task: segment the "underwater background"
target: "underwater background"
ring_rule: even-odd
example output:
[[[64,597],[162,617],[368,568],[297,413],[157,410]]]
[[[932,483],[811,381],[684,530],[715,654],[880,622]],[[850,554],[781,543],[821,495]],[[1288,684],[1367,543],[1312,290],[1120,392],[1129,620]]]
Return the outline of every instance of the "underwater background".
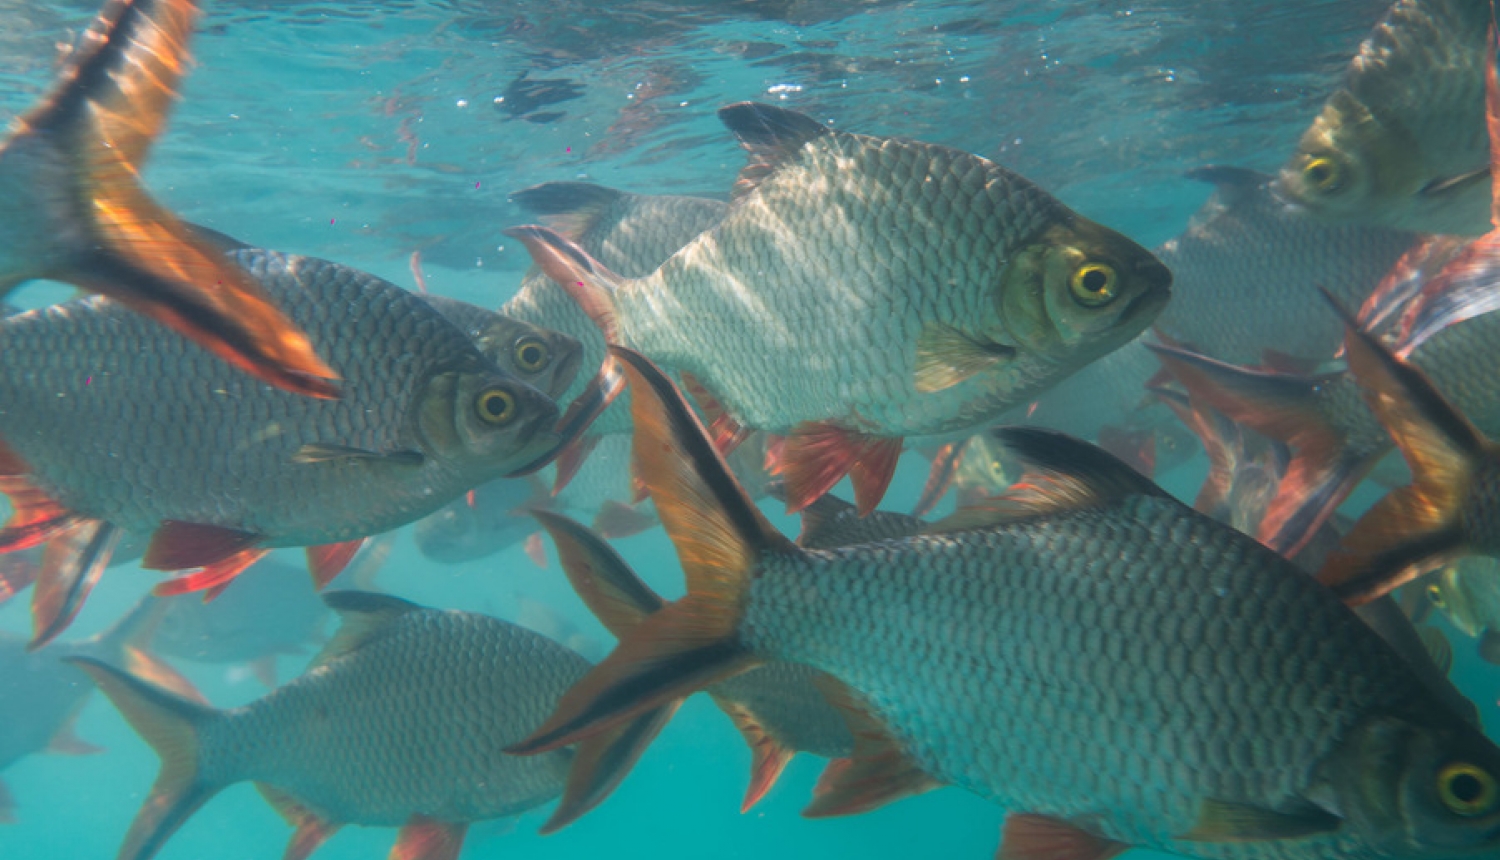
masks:
[[[513,295],[530,258],[500,230],[529,220],[507,193],[549,180],[584,180],[636,192],[725,196],[745,158],[713,112],[731,101],[779,103],[849,131],[910,137],[975,152],[1022,173],[1085,215],[1151,248],[1181,232],[1211,188],[1182,176],[1188,168],[1220,163],[1274,172],[1337,82],[1350,56],[1388,5],[1384,0],[1277,2],[846,2],[842,0],[686,2],[212,2],[193,44],[197,63],[147,171],[146,185],[182,217],[263,247],[332,259],[412,288],[416,252],[429,290],[494,308]],[[683,708],[612,798],[558,835],[535,835],[549,808],[471,828],[463,857],[645,857],[661,858],[990,857],[1005,811],[963,791],[947,788],[851,818],[811,821],[799,817],[823,762],[800,755],[770,795],[748,815],[737,813],[750,762],[745,743],[704,696]],[[111,858],[157,772],[157,758],[101,696],[94,696],[78,721],[78,734],[106,751],[86,756],[31,755],[3,773],[16,802],[16,823],[0,827],[0,858]],[[517,546],[486,560],[448,567],[423,560],[404,533],[377,578],[378,588],[425,605],[472,610],[514,619],[534,600],[594,641],[596,660],[612,641],[572,594],[553,559],[541,570]],[[59,53],[98,13],[96,2],[0,1],[0,114],[8,121],[32,103],[51,81]],[[291,830],[247,783],[215,797],[163,848],[162,860],[279,858]],[[65,639],[87,636],[114,621],[159,579],[129,566],[106,576]],[[642,576],[667,597],[683,591],[675,554],[660,528],[614,543]],[[1495,689],[1499,677],[1452,628],[1455,682],[1478,701],[1486,725],[1500,725]],[[265,694],[262,684],[242,669],[178,662],[212,703],[229,708]],[[384,857],[395,830],[348,827],[319,851],[324,860]],[[908,510],[924,481],[925,460],[904,458],[885,507]],[[1205,471],[1201,456],[1157,479],[1190,501]],[[29,631],[25,600],[0,607],[0,630]],[[27,307],[67,294],[44,285],[21,294]],[[299,674],[309,655],[280,660],[282,681]],[[769,502],[762,507],[789,534],[798,526]],[[299,565],[301,552],[277,551]]]

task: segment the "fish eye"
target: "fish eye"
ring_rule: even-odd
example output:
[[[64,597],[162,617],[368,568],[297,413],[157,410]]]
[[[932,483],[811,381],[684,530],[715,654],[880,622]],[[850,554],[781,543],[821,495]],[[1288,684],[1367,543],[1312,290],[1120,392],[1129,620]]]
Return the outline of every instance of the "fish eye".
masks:
[[[1318,157],[1309,160],[1303,168],[1303,177],[1313,188],[1322,193],[1331,194],[1340,190],[1343,185],[1343,171],[1339,164],[1331,158]]]
[[[1500,805],[1500,785],[1492,774],[1477,765],[1465,762],[1457,762],[1444,767],[1438,774],[1437,785],[1440,800],[1447,809],[1459,816],[1472,817],[1491,813]]]
[[[499,388],[493,388],[485,391],[476,398],[475,405],[478,416],[487,423],[495,425],[509,424],[518,414],[518,405],[515,397],[509,392]]]
[[[1100,307],[1112,301],[1117,294],[1118,280],[1115,270],[1110,266],[1099,263],[1086,263],[1076,270],[1071,279],[1071,290],[1075,300],[1086,307]]]
[[[540,339],[528,336],[521,339],[516,343],[513,353],[515,364],[521,370],[528,373],[534,373],[544,368],[550,358],[550,353],[546,345]]]
[[[1426,593],[1429,600],[1436,608],[1445,608],[1445,602],[1441,587],[1436,584],[1429,584],[1426,589]]]

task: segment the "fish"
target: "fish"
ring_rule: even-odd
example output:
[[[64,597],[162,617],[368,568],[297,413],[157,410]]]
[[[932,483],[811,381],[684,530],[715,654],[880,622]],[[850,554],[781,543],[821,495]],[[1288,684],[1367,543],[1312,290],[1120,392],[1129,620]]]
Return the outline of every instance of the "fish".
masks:
[[[74,729],[74,722],[93,690],[86,677],[62,661],[70,657],[90,657],[131,666],[133,670],[177,690],[185,690],[186,680],[145,650],[145,639],[149,637],[150,606],[143,602],[105,631],[87,639],[55,643],[41,650],[30,649],[25,639],[0,633],[0,773],[26,756],[45,751],[73,755],[96,753],[102,749],[80,739]],[[15,821],[15,803],[4,782],[0,780],[0,824]]]
[[[751,777],[740,810],[746,813],[770,792],[796,753],[805,752],[827,758],[847,756],[854,750],[854,740],[840,713],[827,703],[819,687],[819,673],[802,665],[773,661],[707,688],[716,705],[728,716],[746,742],[752,754]],[[533,514],[555,541],[567,580],[592,613],[620,640],[630,635],[644,620],[666,604],[597,533],[558,513],[539,510]],[[914,519],[879,510],[866,518],[844,517],[826,535],[834,540],[834,528],[867,528],[870,521]],[[813,504],[825,508],[837,501],[826,496]],[[850,513],[853,506],[838,501]]]
[[[516,544],[528,541],[537,529],[526,513],[530,508],[553,504],[550,495],[535,476],[520,479],[504,479],[483,484],[416,522],[412,534],[416,547],[425,558],[443,564],[461,564],[491,556]]]
[[[557,405],[543,394],[498,370],[469,338],[420,298],[394,285],[317,259],[244,248],[229,256],[265,286],[298,321],[312,331],[343,377],[343,398],[330,402],[289,395],[246,379],[184,340],[97,298],[76,301],[0,320],[0,345],[10,356],[0,371],[0,486],[16,509],[0,535],[0,548],[19,549],[45,542],[68,559],[33,597],[41,640],[56,634],[77,609],[121,532],[152,535],[141,564],[156,571],[202,570],[157,586],[160,594],[219,588],[274,547],[306,546],[313,575],[320,584],[334,577],[365,539],[421,517],[486,480],[508,473],[556,446]]]
[[[323,596],[343,625],[305,675],[244,707],[220,711],[171,693],[93,657],[72,658],[162,758],[162,769],[120,848],[119,860],[149,860],[197,809],[226,787],[249,780],[295,829],[285,856],[304,859],[343,825],[401,827],[392,856],[421,860],[456,859],[469,823],[516,815],[564,795],[543,832],[551,832],[604,799],[662,723],[655,713],[625,733],[539,757],[521,758],[504,755],[501,748],[524,734],[590,664],[575,652],[523,628],[476,613],[430,609],[387,595],[336,590]]]
[[[1481,557],[1464,557],[1440,567],[1424,590],[1427,599],[1448,618],[1457,629],[1477,641],[1478,655],[1488,663],[1500,665],[1500,565],[1492,559]]]
[[[511,200],[616,273],[629,278],[648,275],[701,233],[718,224],[728,211],[728,204],[718,200],[694,196],[636,194],[590,183],[558,181],[531,186],[511,194]],[[583,347],[582,367],[591,375],[604,364],[606,346],[603,334],[565,290],[534,265],[525,275],[515,295],[500,307],[501,314],[560,332],[577,340]],[[597,436],[630,433],[628,393],[596,419],[588,431]],[[585,380],[580,378],[560,399],[571,401],[583,393]]]
[[[885,494],[905,437],[963,436],[1142,332],[1167,302],[1172,274],[1148,252],[1123,235],[1079,216],[1033,183],[982,157],[937,145],[839,132],[799,112],[748,102],[722,108],[719,117],[751,155],[726,218],[643,279],[624,279],[551,230],[533,224],[509,229],[546,274],[565,288],[600,327],[608,341],[642,351],[713,400],[697,399],[727,447],[749,430],[785,437],[779,463],[791,513],[801,509],[849,474],[861,512],[869,513]]]
[[[560,401],[570,389],[579,369],[582,357],[581,345],[574,338],[452,298],[429,294],[421,297],[473,340],[480,351],[505,373],[524,382],[555,401]]]
[[[321,641],[329,613],[303,570],[270,557],[261,561],[214,600],[206,603],[197,595],[187,594],[155,599],[152,626],[146,645],[155,655],[203,663],[248,664],[257,678],[268,687],[276,687],[277,656],[303,654],[309,645]]]
[[[110,298],[186,336],[209,353],[260,380],[287,391],[323,399],[339,396],[335,372],[320,358],[308,337],[252,278],[195,235],[174,214],[150,197],[137,180],[191,63],[188,45],[201,10],[193,0],[109,0],[70,52],[48,94],[15,121],[0,146],[0,186],[5,204],[0,210],[0,297],[31,279],[55,279]]]
[[[636,466],[678,551],[688,582],[687,596],[652,615],[566,695],[544,724],[511,751],[535,755],[618,725],[644,711],[773,659],[806,664],[838,680],[826,694],[846,715],[857,743],[853,756],[828,765],[805,815],[851,814],[946,784],[961,786],[1008,809],[1001,858],[1108,858],[1131,846],[1202,858],[1479,857],[1500,849],[1500,750],[1475,727],[1432,698],[1413,669],[1328,589],[1252,539],[1199,514],[1096,447],[1046,429],[1013,427],[995,431],[1031,472],[1007,497],[951,516],[920,536],[829,550],[803,550],[776,531],[733,482],[697,418],[665,376],[640,354],[615,349],[632,387]]]
[[[1485,128],[1484,68],[1491,13],[1488,0],[1396,0],[1351,60],[1342,84],[1329,98],[1279,173],[1279,184],[1288,197],[1318,217],[1331,221],[1378,225],[1426,233],[1478,235],[1490,230],[1488,206],[1492,183]]]
[[[1356,604],[1371,601],[1466,554],[1500,558],[1500,522],[1491,507],[1496,475],[1500,475],[1500,449],[1440,392],[1431,379],[1413,363],[1404,362],[1352,317],[1346,316],[1346,352],[1352,377],[1359,383],[1370,409],[1388,431],[1411,471],[1412,482],[1385,495],[1360,517],[1341,545],[1318,571],[1318,578],[1344,599]]]

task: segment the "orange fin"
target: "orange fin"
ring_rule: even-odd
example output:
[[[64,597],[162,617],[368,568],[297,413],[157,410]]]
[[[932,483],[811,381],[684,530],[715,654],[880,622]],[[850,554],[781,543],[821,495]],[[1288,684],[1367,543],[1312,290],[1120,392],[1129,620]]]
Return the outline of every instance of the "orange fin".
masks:
[[[47,747],[47,752],[64,755],[91,755],[103,752],[104,748],[82,740],[76,733],[76,725],[77,713],[73,713],[63,722],[51,739]]]
[[[564,447],[556,458],[556,477],[551,493],[554,498],[569,484],[598,443],[601,437],[594,435],[584,435]]]
[[[388,860],[457,860],[467,829],[467,823],[442,822],[423,815],[413,815],[400,830],[396,842],[388,856]]]
[[[1491,489],[1474,486],[1474,473],[1500,458],[1500,451],[1445,400],[1421,371],[1399,360],[1372,336],[1346,318],[1346,351],[1351,371],[1365,390],[1367,403],[1394,439],[1410,467],[1414,483],[1389,493],[1364,514],[1345,538],[1342,549],[1330,555],[1317,577],[1353,606],[1365,603],[1463,553],[1472,539],[1465,526],[1465,511],[1472,503],[1471,494]]]
[[[539,532],[532,532],[525,540],[523,544],[523,551],[527,556],[538,568],[547,569],[548,561],[543,541]]]
[[[879,807],[896,800],[940,787],[942,783],[925,772],[901,750],[899,743],[859,695],[842,683],[826,675],[819,675],[815,682],[833,707],[841,712],[855,741],[852,756],[831,761],[818,780],[812,803],[803,810],[803,816],[812,818],[859,814]]]
[[[967,445],[967,440],[943,445],[933,454],[928,476],[918,500],[912,511],[912,516],[923,517],[929,515],[953,485]]]
[[[141,567],[150,570],[175,571],[210,566],[238,555],[263,539],[260,535],[220,526],[169,520],[162,523],[153,534],[141,561]]]
[[[649,711],[626,723],[581,741],[577,746],[563,794],[556,809],[539,831],[544,836],[563,828],[597,806],[615,790],[676,711],[680,700]]]
[[[641,511],[637,505],[627,505],[613,499],[606,499],[600,506],[599,511],[592,523],[592,527],[606,538],[615,539],[631,536],[645,531],[655,526],[658,522],[655,518]]]
[[[6,553],[41,545],[76,524],[79,517],[54,500],[45,492],[31,483],[28,477],[31,469],[5,442],[0,441],[0,493],[6,496],[12,508],[11,515],[0,532],[0,553]]]
[[[751,777],[740,810],[742,814],[747,812],[762,800],[775,784],[786,767],[797,752],[775,738],[765,729],[762,721],[749,706],[716,694],[712,697],[721,710],[730,718],[749,746],[752,754]]]
[[[804,422],[788,434],[782,456],[782,474],[787,495],[787,513],[796,513],[829,491],[848,473],[854,485],[856,504],[862,516],[874,510],[889,485],[901,450],[901,439],[866,435],[828,422]]]
[[[618,343],[619,336],[612,293],[622,280],[572,242],[550,229],[538,226],[521,226],[505,229],[503,233],[522,242],[539,268],[551,279],[563,288],[600,330],[608,343]]]
[[[1458,254],[1473,240],[1468,237],[1434,235],[1420,237],[1396,262],[1361,306],[1357,318],[1359,325],[1369,331],[1382,331],[1391,319],[1406,312],[1415,296]]]
[[[754,102],[741,102],[721,108],[718,112],[719,120],[734,134],[748,154],[748,164],[740,172],[732,191],[732,198],[737,200],[749,194],[769,175],[783,165],[795,160],[806,143],[832,131],[813,118],[791,110]]]
[[[666,605],[662,598],[640,579],[618,553],[598,535],[566,516],[551,511],[534,511],[533,515],[551,536],[557,549],[561,565],[571,585],[590,611],[616,639],[624,639],[648,617]]]
[[[312,575],[315,589],[322,590],[345,569],[369,538],[360,538],[343,542],[307,547],[306,552],[309,569]]]
[[[162,766],[155,783],[132,824],[119,851],[119,857],[144,858],[154,856],[174,832],[205,802],[222,789],[223,785],[205,782],[199,771],[199,745],[202,728],[219,717],[215,711],[148,684],[100,661],[89,658],[63,658],[88,673],[135,730],[153,747],[162,760]]]
[[[250,661],[249,666],[253,675],[268,689],[276,689],[278,682],[278,670],[276,654],[268,654]]]
[[[42,569],[32,594],[33,637],[27,648],[35,650],[53,640],[71,624],[108,564],[122,534],[121,530],[110,524],[97,520],[77,520],[73,526],[51,540],[44,549]]]
[[[1012,814],[1005,819],[1001,845],[995,860],[1109,860],[1129,849],[1129,845],[1088,833],[1067,822],[1047,816],[1026,814]]]
[[[220,595],[234,579],[269,553],[270,549],[251,546],[204,567],[199,571],[158,583],[151,593],[159,597],[173,596],[203,590],[205,603]]]
[[[686,401],[659,369],[634,352],[613,346],[611,351],[631,381],[635,439],[632,453],[637,476],[647,485],[686,575],[690,594],[646,619],[620,643],[614,652],[573,687],[561,700],[555,712],[532,736],[508,749],[521,754],[541,752],[578,741],[758,664],[758,660],[739,645],[736,628],[754,566],[762,555],[773,552],[797,555],[801,551],[772,527],[743,491]]]
[[[255,281],[149,197],[137,181],[150,145],[160,132],[190,60],[187,49],[199,4],[186,0],[119,0],[107,4],[77,45],[49,96],[20,119],[4,147],[30,182],[52,182],[27,194],[49,202],[32,216],[69,222],[67,229],[37,230],[58,246],[36,252],[47,261],[36,270],[7,273],[11,282],[39,276],[66,280],[119,301],[187,335],[218,356],[265,381],[291,391],[325,397],[336,396],[333,371],[317,357],[305,335],[278,310]],[[65,171],[41,170],[36,161],[65,165]]]
[[[296,828],[281,860],[305,860],[335,833],[342,825],[326,820],[313,812],[287,792],[265,783],[258,782],[254,785],[266,800],[286,822]]]
[[[0,606],[31,585],[37,579],[41,569],[33,554],[24,552],[0,554]]]
[[[707,431],[717,450],[727,458],[752,432],[730,416],[726,407],[693,375],[683,371],[679,376],[682,383],[682,389],[698,405],[707,421]]]

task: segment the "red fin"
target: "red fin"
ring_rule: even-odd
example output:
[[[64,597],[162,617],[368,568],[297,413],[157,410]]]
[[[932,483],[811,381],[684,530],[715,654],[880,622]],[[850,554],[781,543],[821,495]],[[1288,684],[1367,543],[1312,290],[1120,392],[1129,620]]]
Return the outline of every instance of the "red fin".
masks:
[[[0,606],[30,585],[37,579],[41,569],[36,559],[32,554],[23,552],[0,554]]]
[[[815,682],[830,704],[842,713],[854,739],[854,749],[851,757],[832,760],[819,778],[812,803],[803,810],[803,816],[812,818],[859,814],[879,807],[896,800],[940,787],[942,783],[927,774],[901,750],[899,744],[856,692],[829,676],[819,675]]]
[[[51,739],[46,750],[51,753],[65,755],[91,755],[103,752],[104,748],[82,740],[76,733],[76,724],[77,714],[75,713],[65,720]]]
[[[287,792],[265,783],[256,782],[255,786],[265,799],[287,823],[294,827],[295,831],[281,860],[305,860],[309,856],[339,829],[341,825],[323,819]]]
[[[209,566],[236,556],[262,539],[260,535],[219,526],[167,520],[155,531],[141,561],[141,567],[151,570],[176,571]]]
[[[942,446],[933,454],[928,476],[918,501],[912,511],[912,516],[925,517],[933,510],[953,485],[967,442],[948,443]]]
[[[544,543],[539,532],[533,532],[524,540],[523,550],[529,559],[540,569],[547,569],[548,561]]]
[[[6,496],[12,507],[11,515],[0,532],[0,553],[26,549],[42,544],[76,524],[79,518],[30,482],[27,477],[27,466],[6,446],[0,453],[0,459],[5,463],[0,469],[0,493]]]
[[[1002,841],[996,860],[1109,860],[1127,850],[1131,846],[1086,832],[1064,821],[1047,816],[1026,814],[1012,814],[1006,818],[1003,830]]]
[[[278,671],[276,654],[262,656],[251,661],[249,665],[252,673],[260,683],[269,689],[275,689],[278,682]]]
[[[27,648],[36,649],[53,640],[71,624],[108,564],[122,534],[118,528],[98,520],[78,520],[76,524],[49,542],[44,549],[42,569],[32,596],[33,637]]]
[[[556,477],[551,493],[554,498],[569,484],[598,443],[601,437],[594,435],[584,435],[564,447],[555,460],[556,468]]]
[[[657,525],[656,518],[643,512],[636,505],[626,505],[615,500],[606,499],[600,506],[599,511],[591,524],[594,529],[606,538],[617,539],[641,533]]]
[[[1397,261],[1360,308],[1357,319],[1362,327],[1370,331],[1380,331],[1391,318],[1408,308],[1413,297],[1471,241],[1468,237],[1440,236],[1425,236],[1420,238]]]
[[[781,460],[782,474],[786,490],[788,513],[796,513],[827,492],[848,473],[855,485],[856,504],[862,516],[875,509],[889,484],[901,449],[901,440],[867,435],[827,422],[805,422],[793,430],[787,437]]]
[[[160,598],[203,590],[207,592],[205,601],[218,597],[232,580],[270,552],[267,548],[250,547],[227,557],[194,573],[161,582],[151,592]]]
[[[752,432],[744,427],[730,415],[720,400],[716,397],[690,373],[684,372],[679,374],[683,389],[701,409],[706,419],[709,436],[717,450],[727,458]]]
[[[343,542],[307,547],[306,552],[309,567],[316,590],[321,590],[340,574],[365,544],[368,538],[361,538]]]
[[[759,717],[746,705],[716,694],[713,697],[716,703],[733,722],[750,748],[752,754],[751,777],[740,809],[741,813],[748,812],[771,790],[796,752],[770,735],[764,727]]]
[[[1155,436],[1150,430],[1131,430],[1111,425],[1106,425],[1100,428],[1097,439],[1099,446],[1147,477],[1153,475],[1156,461]]]
[[[539,831],[543,835],[556,832],[597,806],[615,790],[681,704],[679,700],[650,711],[622,725],[584,740],[578,744],[563,794],[556,809]]]
[[[396,842],[388,856],[388,860],[457,860],[467,828],[467,823],[442,822],[422,815],[413,815],[401,829]]]

